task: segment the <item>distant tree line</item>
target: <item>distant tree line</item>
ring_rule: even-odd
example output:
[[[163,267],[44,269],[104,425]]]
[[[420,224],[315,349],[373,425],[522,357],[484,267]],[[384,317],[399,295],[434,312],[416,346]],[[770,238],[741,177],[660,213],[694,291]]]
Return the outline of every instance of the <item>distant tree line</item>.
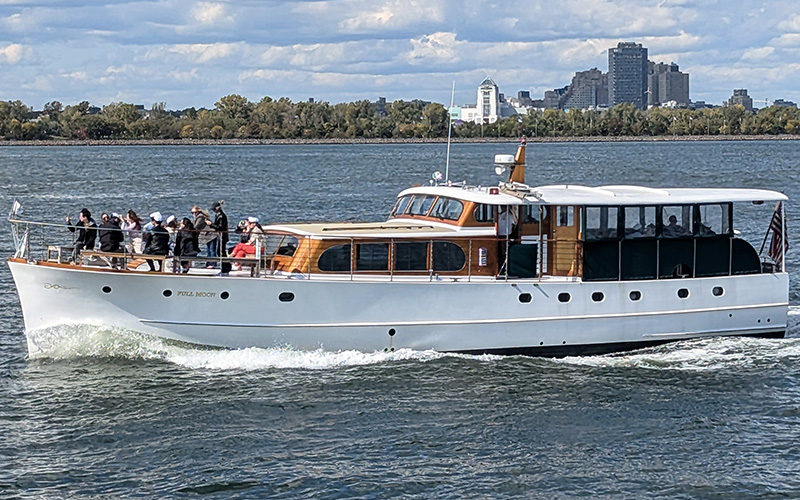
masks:
[[[213,109],[187,109],[180,112],[166,111],[164,102],[155,104],[148,111],[124,102],[113,103],[95,109],[86,101],[67,107],[56,101],[47,103],[41,112],[35,112],[20,101],[0,101],[0,140],[86,139],[125,140],[191,139],[431,139],[447,137],[449,115],[444,105],[416,100],[391,102],[379,107],[367,100],[337,104],[322,102],[293,102],[287,98],[273,99],[267,96],[256,103],[234,94],[220,98]],[[800,113],[796,107],[767,107],[751,113],[739,105],[694,110],[654,108],[646,111],[637,109],[631,104],[621,104],[609,109],[596,111],[573,109],[567,111],[548,109],[502,119],[489,125],[457,121],[452,132],[455,138],[516,137],[651,136],[800,134]]]

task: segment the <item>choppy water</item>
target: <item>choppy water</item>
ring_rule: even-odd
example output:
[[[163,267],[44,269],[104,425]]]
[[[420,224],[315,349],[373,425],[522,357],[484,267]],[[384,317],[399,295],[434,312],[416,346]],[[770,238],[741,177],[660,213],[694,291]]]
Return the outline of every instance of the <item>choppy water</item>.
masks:
[[[800,498],[800,308],[792,307],[788,339],[712,339],[679,343],[627,354],[558,360],[444,355],[432,352],[334,353],[252,349],[233,351],[192,349],[109,328],[63,328],[58,341],[43,355],[27,360],[20,310],[7,268],[0,269],[0,322],[0,498],[692,498]],[[253,213],[267,220],[380,220],[389,211],[395,193],[444,166],[444,145],[342,145],[336,146],[0,148],[0,208],[20,198],[30,219],[59,221],[86,205],[95,212],[126,210],[186,214],[190,206],[224,199],[232,221]],[[800,199],[795,180],[800,142],[748,143],[580,144],[535,145],[529,148],[529,181],[534,184],[577,182],[589,184],[638,183],[645,185],[759,187],[783,190],[796,202]],[[513,153],[514,145],[454,145],[450,177],[486,184],[497,182],[489,167],[494,153]],[[788,205],[789,230],[796,234],[797,210]],[[799,284],[792,278],[791,303],[800,305]],[[790,273],[798,271],[798,250],[787,257]],[[11,251],[7,227],[0,245],[3,256]],[[764,228],[743,226],[757,237]]]

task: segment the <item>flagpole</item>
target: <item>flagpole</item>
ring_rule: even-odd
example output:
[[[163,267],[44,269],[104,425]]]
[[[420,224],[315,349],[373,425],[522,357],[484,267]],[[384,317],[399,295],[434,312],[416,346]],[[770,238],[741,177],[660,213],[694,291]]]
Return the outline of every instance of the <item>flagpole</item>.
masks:
[[[771,218],[766,231],[761,247],[759,252],[759,256],[761,256],[765,247],[771,228],[772,224],[772,219],[777,211],[782,206],[780,202],[779,201],[774,210],[772,218]]]
[[[785,207],[781,202],[780,206],[781,216],[781,272],[785,272],[785,258],[786,244],[788,243],[788,239],[786,237],[786,230]]]

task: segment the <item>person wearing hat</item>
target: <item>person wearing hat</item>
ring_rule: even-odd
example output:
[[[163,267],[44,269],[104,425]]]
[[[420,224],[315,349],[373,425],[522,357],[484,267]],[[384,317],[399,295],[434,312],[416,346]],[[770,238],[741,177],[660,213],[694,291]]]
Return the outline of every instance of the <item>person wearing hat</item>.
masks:
[[[259,240],[263,238],[263,230],[259,223],[259,218],[250,216],[247,220],[247,224],[245,234],[249,236],[247,242],[238,243],[231,252],[230,256],[236,258],[244,258],[250,255],[255,255]],[[236,266],[240,269],[241,265],[240,264]]]
[[[116,253],[121,251],[121,246],[124,240],[124,235],[118,223],[118,217],[114,217],[115,213],[110,217],[104,213],[101,218],[102,221],[98,230],[98,237],[100,244],[100,251],[112,253]],[[118,258],[112,258],[112,267],[118,266]]]
[[[155,212],[150,215],[153,226],[152,230],[146,233],[144,241],[145,245],[143,253],[153,255],[169,255],[169,248],[170,236],[168,232],[162,225],[163,217],[160,212]],[[148,259],[147,262],[151,272],[163,270],[163,261],[158,261],[158,270],[153,260]]]
[[[226,249],[229,238],[228,229],[228,221],[227,216],[222,209],[223,200],[219,202],[214,202],[211,207],[215,217],[210,227],[216,232],[214,251],[214,255],[209,254],[210,257],[214,257],[221,256],[226,254]],[[220,275],[227,275],[231,269],[231,264],[228,262],[222,262]]]
[[[77,228],[77,234],[74,243],[73,251],[71,259],[73,263],[77,262],[79,254],[83,249],[94,250],[97,233],[97,225],[91,216],[91,212],[85,208],[80,210],[79,218],[79,223],[73,226],[70,215],[65,218],[70,232],[75,233]]]

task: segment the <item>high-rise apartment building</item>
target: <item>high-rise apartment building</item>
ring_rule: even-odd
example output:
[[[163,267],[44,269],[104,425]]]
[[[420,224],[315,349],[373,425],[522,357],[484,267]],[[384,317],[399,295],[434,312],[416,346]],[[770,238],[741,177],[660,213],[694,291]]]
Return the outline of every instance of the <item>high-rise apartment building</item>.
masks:
[[[737,105],[742,105],[746,111],[753,111],[753,102],[752,98],[748,94],[747,89],[734,89],[732,97],[729,99],[728,104],[730,106]]]
[[[585,71],[577,72],[573,78],[563,104],[563,108],[568,109],[576,108],[579,109],[595,109],[599,107],[604,107],[608,105],[608,75],[596,68]]]
[[[617,47],[608,49],[609,67],[608,77],[609,105],[613,106],[622,103],[633,103],[637,108],[642,109],[646,108],[647,100],[646,96],[648,69],[648,50],[640,44],[629,42],[619,42]]]
[[[680,107],[685,107],[690,104],[689,93],[689,75],[679,71],[679,67],[676,63],[667,64],[650,62],[647,80],[648,82],[647,104],[650,106],[658,106],[673,102]]]

